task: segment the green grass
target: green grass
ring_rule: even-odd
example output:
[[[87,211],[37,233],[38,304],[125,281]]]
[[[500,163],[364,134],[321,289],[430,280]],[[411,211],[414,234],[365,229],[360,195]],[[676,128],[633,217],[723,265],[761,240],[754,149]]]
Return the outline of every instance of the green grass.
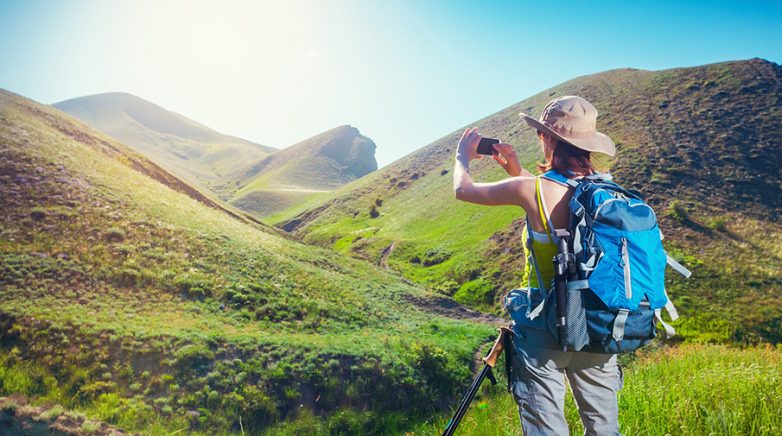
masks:
[[[185,195],[143,175],[135,167],[171,183],[155,166],[129,150],[47,108],[6,93],[0,93],[0,150],[3,182],[0,186],[4,209],[0,230],[0,337],[3,373],[0,396],[21,393],[38,402],[50,401],[133,431],[176,431],[183,425],[193,432],[238,431],[240,417],[245,431],[257,432],[299,412],[302,406],[323,417],[336,413],[398,413],[414,406],[419,415],[407,413],[404,421],[442,409],[457,387],[469,379],[474,349],[492,335],[492,328],[428,313],[407,302],[406,296],[427,297],[423,290],[369,264],[288,239],[265,227],[227,214],[223,209],[207,206],[209,198]],[[401,404],[393,399],[400,394],[413,400]],[[437,356],[435,368],[424,363],[430,356]]]
[[[653,351],[627,363],[624,369],[624,388],[619,392],[620,429],[623,434],[666,434],[689,435],[718,434],[722,435],[779,434],[782,430],[782,349],[771,347],[748,348],[744,349],[721,346],[687,346]],[[458,433],[468,435],[509,435],[520,434],[517,408],[502,382],[490,389],[488,381],[475,399],[459,427]],[[451,416],[444,413],[429,423],[418,426],[411,433],[419,435],[441,434]],[[573,435],[582,434],[583,430],[572,398],[568,392],[566,404],[566,416]]]

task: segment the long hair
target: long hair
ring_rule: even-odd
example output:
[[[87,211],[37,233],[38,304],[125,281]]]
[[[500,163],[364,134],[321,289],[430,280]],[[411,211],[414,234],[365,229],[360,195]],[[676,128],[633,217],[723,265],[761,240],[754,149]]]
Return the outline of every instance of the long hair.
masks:
[[[590,152],[580,149],[568,143],[558,139],[553,152],[550,156],[545,156],[545,163],[537,165],[539,171],[544,172],[552,170],[562,173],[569,171],[582,175],[588,175],[595,172],[594,168],[591,162],[591,157]]]

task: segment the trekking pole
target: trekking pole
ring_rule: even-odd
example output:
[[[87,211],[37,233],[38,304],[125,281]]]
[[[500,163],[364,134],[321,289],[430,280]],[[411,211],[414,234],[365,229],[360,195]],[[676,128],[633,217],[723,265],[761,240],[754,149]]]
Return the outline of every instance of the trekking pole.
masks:
[[[574,255],[569,251],[567,238],[571,235],[568,231],[563,229],[555,229],[555,236],[559,237],[558,246],[558,253],[554,258],[556,303],[558,339],[562,351],[567,351],[567,299],[568,295],[567,284],[567,279],[575,272]]]
[[[506,338],[513,334],[511,329],[503,326],[499,328],[499,335],[486,357],[482,359],[485,365],[473,382],[470,388],[462,400],[456,412],[443,432],[443,436],[449,436],[453,435],[462,418],[466,412],[474,396],[484,379],[488,377],[492,384],[497,384],[496,379],[492,373],[492,369],[496,364],[497,359],[504,349]]]

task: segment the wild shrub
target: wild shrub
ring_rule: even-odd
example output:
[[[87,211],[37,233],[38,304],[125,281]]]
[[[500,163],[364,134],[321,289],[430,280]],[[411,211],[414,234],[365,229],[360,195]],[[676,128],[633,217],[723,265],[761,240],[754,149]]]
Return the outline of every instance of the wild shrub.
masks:
[[[334,414],[327,421],[328,433],[333,434],[367,434],[368,428],[373,418],[372,412],[365,412],[355,411],[347,409],[343,409]]]
[[[495,295],[495,286],[491,281],[484,277],[479,278],[462,284],[453,297],[459,303],[472,306],[490,304],[492,303]]]
[[[140,272],[132,268],[123,268],[117,271],[112,275],[111,280],[115,285],[122,287],[128,288],[135,287],[139,284],[141,277]]]
[[[425,254],[423,258],[423,265],[427,267],[439,264],[447,260],[451,257],[451,253],[439,248],[435,248],[433,249],[429,249]]]
[[[90,420],[84,420],[81,426],[81,430],[86,434],[92,434],[97,432],[101,428],[102,424],[100,421]]]
[[[455,280],[449,279],[444,280],[444,281],[431,285],[428,289],[432,292],[444,295],[453,295],[459,288],[460,286]]]
[[[184,369],[189,368],[194,368],[207,365],[214,359],[214,353],[203,345],[201,344],[188,344],[179,348],[174,354],[177,366]]]
[[[212,279],[201,274],[188,273],[177,277],[174,282],[176,289],[186,297],[198,300],[202,300],[207,297],[211,297],[213,294],[214,283]]]
[[[727,224],[731,218],[725,215],[717,216],[711,218],[706,221],[706,226],[711,229],[723,232],[727,230]]]
[[[406,351],[408,364],[413,367],[420,377],[425,381],[428,398],[418,398],[423,404],[431,405],[455,396],[456,390],[469,375],[469,366],[464,362],[459,362],[451,355],[439,346],[416,341],[409,346]]]
[[[46,214],[46,209],[39,207],[34,207],[30,212],[30,217],[35,220],[37,221],[41,221],[45,219],[47,212]]]
[[[223,400],[223,406],[228,409],[238,412],[243,418],[243,424],[248,429],[258,430],[266,427],[275,422],[280,414],[279,407],[275,400],[259,387],[255,385],[245,385],[241,391],[241,395],[226,395]]]
[[[108,242],[112,243],[123,242],[127,236],[124,230],[116,227],[108,228],[104,234],[104,239]]]
[[[669,204],[668,208],[665,213],[665,215],[681,223],[685,223],[689,221],[689,215],[683,203],[678,200],[674,200]]]
[[[109,381],[96,381],[91,383],[90,383],[83,386],[78,390],[77,399],[81,404],[85,404],[94,401],[101,395],[114,392],[117,388],[116,383]]]
[[[65,413],[65,408],[61,405],[57,404],[47,410],[38,416],[46,420],[51,420],[55,419],[64,413]]]

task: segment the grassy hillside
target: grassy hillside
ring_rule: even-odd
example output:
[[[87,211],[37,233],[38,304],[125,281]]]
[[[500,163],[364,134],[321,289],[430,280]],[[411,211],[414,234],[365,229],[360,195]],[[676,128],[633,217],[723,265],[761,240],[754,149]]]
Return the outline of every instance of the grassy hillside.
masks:
[[[469,379],[475,348],[494,333],[491,326],[454,319],[424,310],[432,296],[369,264],[293,241],[210,200],[137,153],[54,109],[0,90],[0,324],[0,396],[25,395],[35,404],[55,404],[130,430],[157,433],[176,431],[211,433],[257,432],[280,420],[304,416],[347,431],[370,433],[380,428],[403,429],[419,416],[442,410]]]
[[[317,135],[279,151],[269,156],[234,171],[227,177],[231,180],[220,189],[222,195],[239,208],[259,216],[267,216],[295,206],[361,177],[377,169],[377,163],[374,156],[376,146],[368,137],[361,135],[356,128],[349,126],[340,126]]]
[[[179,176],[203,186],[208,186],[217,182],[220,177],[250,161],[254,161],[276,151],[272,147],[261,145],[236,137],[222,134],[179,114],[167,110],[141,98],[125,93],[106,93],[71,99],[52,105],[58,109],[66,112],[138,151]]]
[[[541,157],[533,131],[516,116],[521,110],[538,115],[552,97],[571,94],[584,96],[599,109],[598,128],[617,141],[618,155],[613,159],[598,159],[598,168],[611,171],[618,182],[642,192],[657,211],[666,240],[665,244],[670,253],[695,271],[687,282],[669,273],[669,291],[685,316],[676,324],[685,339],[705,341],[782,341],[782,223],[778,222],[782,201],[780,169],[782,152],[782,67],[764,60],[756,59],[661,71],[617,70],[577,78],[540,93],[474,123],[483,135],[498,137],[514,145],[523,165],[530,170]],[[269,219],[302,240],[386,265],[410,279],[475,307],[496,311],[502,293],[518,284],[523,264],[520,234],[523,211],[517,207],[483,207],[455,201],[452,190],[453,151],[463,127],[441,139],[341,189],[275,215]],[[489,181],[504,178],[504,172],[490,159],[472,163],[474,180]]]

